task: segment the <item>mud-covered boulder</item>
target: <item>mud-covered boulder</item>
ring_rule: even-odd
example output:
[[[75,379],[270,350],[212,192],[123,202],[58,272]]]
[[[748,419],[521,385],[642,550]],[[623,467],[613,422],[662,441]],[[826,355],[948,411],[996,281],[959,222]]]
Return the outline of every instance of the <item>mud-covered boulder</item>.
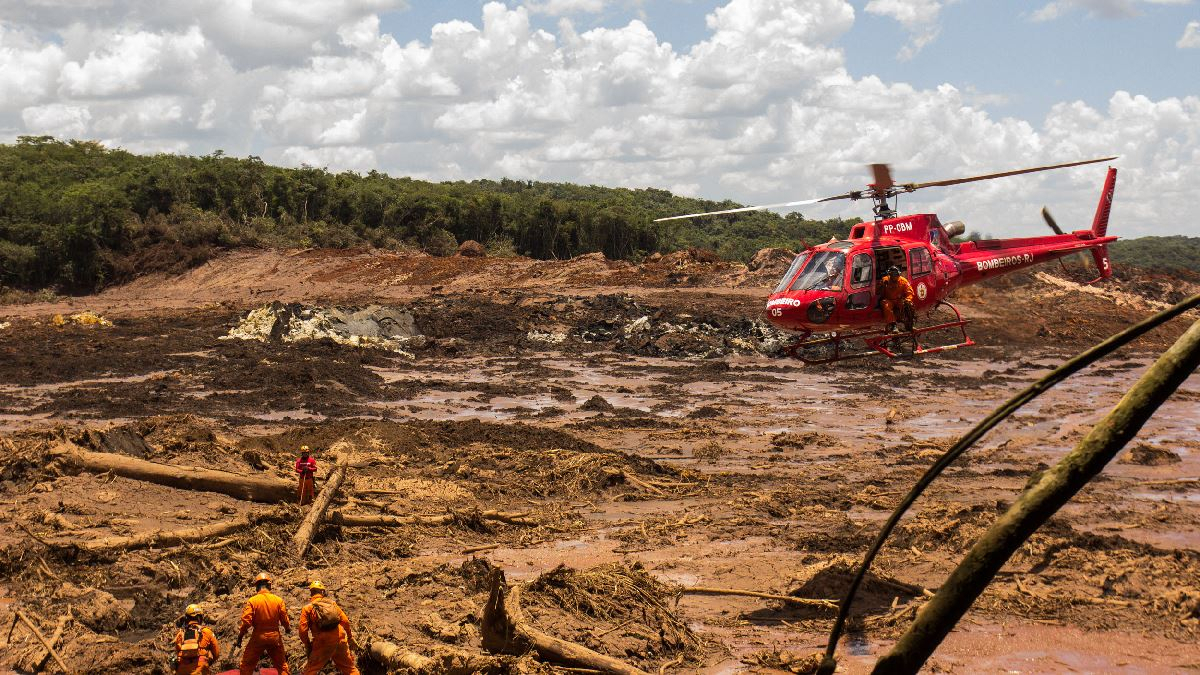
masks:
[[[466,240],[460,244],[455,254],[456,256],[467,257],[486,257],[486,252],[482,244],[474,240]]]
[[[1158,466],[1178,463],[1182,461],[1178,454],[1168,449],[1144,444],[1140,444],[1135,446],[1118,461],[1123,464],[1133,464],[1147,466]]]
[[[747,265],[748,271],[773,271],[777,269],[780,274],[785,271],[795,256],[795,252],[788,249],[778,248],[762,248],[751,259]]]

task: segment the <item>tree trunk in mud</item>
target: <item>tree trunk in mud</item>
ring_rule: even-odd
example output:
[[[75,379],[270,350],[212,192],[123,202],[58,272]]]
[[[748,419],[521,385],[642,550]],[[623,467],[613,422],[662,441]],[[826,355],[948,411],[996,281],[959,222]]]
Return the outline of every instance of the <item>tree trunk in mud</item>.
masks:
[[[469,675],[480,672],[491,672],[497,670],[499,665],[496,658],[480,654],[472,654],[458,650],[439,648],[440,653],[431,658],[411,651],[407,651],[396,645],[388,642],[376,641],[368,645],[368,654],[374,661],[391,669],[407,669],[414,672],[442,675]]]
[[[252,514],[235,520],[196,527],[170,531],[157,531],[141,535],[105,537],[93,540],[47,541],[50,545],[66,548],[72,548],[91,553],[142,549],[153,547],[168,547],[191,543],[198,543],[245,529],[266,518],[268,514]]]
[[[324,521],[325,513],[344,480],[347,472],[347,456],[344,454],[339,457],[339,462],[322,490],[312,504],[308,513],[293,538],[295,555],[297,559],[302,559],[307,551],[316,532]]]
[[[484,608],[481,626],[483,647],[490,652],[518,655],[534,651],[540,660],[571,667],[621,675],[650,675],[645,672],[614,658],[599,653],[580,645],[553,637],[529,625],[525,620],[520,605],[520,584],[509,588],[501,570],[495,569],[489,573],[490,595]]]
[[[167,486],[180,489],[221,493],[243,500],[267,503],[279,503],[295,499],[295,485],[289,481],[263,476],[249,476],[205,468],[162,464],[111,453],[88,451],[69,443],[61,443],[49,451],[49,456],[69,466],[93,473],[111,473],[123,477]]]
[[[454,514],[405,516],[347,514],[339,510],[331,513],[330,521],[336,525],[350,527],[397,527],[413,525],[436,526],[449,525],[459,518],[469,521],[473,514],[458,515]],[[528,513],[490,511],[479,512],[478,517],[486,521],[494,521],[517,525],[536,525],[535,521],[527,520]]]

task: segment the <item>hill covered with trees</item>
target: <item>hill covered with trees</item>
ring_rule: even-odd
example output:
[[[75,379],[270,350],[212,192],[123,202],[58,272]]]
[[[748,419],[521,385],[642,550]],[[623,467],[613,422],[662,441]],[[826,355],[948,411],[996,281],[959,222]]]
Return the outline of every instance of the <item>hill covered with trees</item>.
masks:
[[[1184,271],[1200,275],[1200,237],[1176,236],[1154,236],[1119,240],[1110,245],[1110,254],[1113,261],[1119,265],[1127,265],[1144,269],[1171,272]]]
[[[440,256],[452,253],[460,242],[470,239],[483,243],[495,254],[520,254],[547,260],[600,251],[610,258],[638,260],[644,255],[692,246],[707,248],[730,260],[746,260],[764,246],[787,246],[846,236],[854,220],[811,221],[797,214],[753,213],[691,221],[651,222],[658,216],[738,207],[734,203],[685,198],[657,189],[638,190],[510,180],[432,183],[373,172],[364,175],[306,167],[294,169],[269,166],[256,157],[232,158],[219,152],[199,158],[166,154],[141,156],[88,141],[62,141],[49,137],[21,137],[15,145],[0,145],[0,284],[26,289],[50,287],[82,292],[152,271],[179,271],[200,263],[222,250],[240,247],[345,247],[419,248]]]

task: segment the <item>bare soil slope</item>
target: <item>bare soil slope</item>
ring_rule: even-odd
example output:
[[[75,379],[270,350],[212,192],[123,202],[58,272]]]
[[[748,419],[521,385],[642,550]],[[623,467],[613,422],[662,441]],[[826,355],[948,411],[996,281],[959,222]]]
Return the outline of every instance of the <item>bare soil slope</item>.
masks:
[[[152,278],[58,304],[0,306],[0,412],[0,496],[8,506],[0,530],[0,626],[21,609],[48,638],[61,623],[60,652],[75,669],[98,673],[167,672],[173,623],[188,602],[202,603],[224,648],[230,648],[250,578],[269,569],[294,616],[310,579],[321,578],[352,618],[361,643],[382,639],[422,655],[483,654],[480,622],[493,568],[521,585],[526,615],[539,629],[650,671],[709,672],[799,670],[821,645],[833,613],[819,605],[682,593],[690,586],[737,588],[814,599],[839,599],[852,564],[900,496],[939,453],[987,412],[1062,359],[1145,316],[1190,288],[1170,279],[1139,278],[1099,288],[1081,286],[1051,267],[962,291],[959,301],[979,347],[919,361],[865,362],[816,369],[761,353],[776,336],[760,319],[765,293],[782,269],[755,270],[687,251],[637,266],[589,256],[561,262],[349,252],[233,253],[178,277]],[[1180,670],[1200,664],[1200,543],[1198,379],[1194,378],[1156,414],[1125,461],[1115,464],[1022,549],[938,653],[931,666],[944,670]],[[868,670],[975,539],[1035,473],[1065,453],[1186,325],[1178,321],[1047,394],[988,437],[931,490],[886,549],[853,612],[852,629],[838,652],[849,673]],[[81,470],[61,453],[84,450],[179,466],[201,466],[285,482],[299,444],[317,448],[322,480],[332,467],[331,446],[352,455],[347,481],[305,558],[296,558],[291,541],[305,510]],[[355,347],[329,340],[226,340],[250,310],[273,301],[319,306],[380,304],[411,315],[420,336],[396,350]],[[45,652],[23,625],[0,642],[0,669],[35,671]],[[183,545],[136,545],[136,537],[244,522],[248,525]],[[514,654],[489,663],[497,671],[546,671],[552,667]],[[85,309],[105,316],[112,326],[53,320]],[[119,547],[99,548],[105,537],[129,537]],[[294,638],[288,645],[294,664],[304,659]]]

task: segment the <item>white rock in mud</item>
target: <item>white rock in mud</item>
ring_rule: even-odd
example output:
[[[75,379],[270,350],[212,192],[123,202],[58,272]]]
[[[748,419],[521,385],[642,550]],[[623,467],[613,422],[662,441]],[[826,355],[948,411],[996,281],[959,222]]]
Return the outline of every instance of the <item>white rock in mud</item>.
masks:
[[[624,334],[627,338],[641,332],[649,330],[650,326],[650,320],[649,316],[643,316],[626,325],[624,329]]]
[[[414,319],[410,313],[394,308],[373,305],[362,308],[318,307],[306,307],[294,304],[287,305],[276,302],[252,311],[222,339],[240,339],[264,341],[276,339],[286,342],[326,339],[349,346],[383,348],[409,358],[415,358],[405,347],[423,347],[428,339],[417,330]]]
[[[11,322],[0,322],[0,330],[3,330],[8,328],[11,326]]]
[[[530,341],[546,344],[556,345],[564,343],[568,337],[566,332],[546,332],[532,329],[526,333],[526,339]]]

